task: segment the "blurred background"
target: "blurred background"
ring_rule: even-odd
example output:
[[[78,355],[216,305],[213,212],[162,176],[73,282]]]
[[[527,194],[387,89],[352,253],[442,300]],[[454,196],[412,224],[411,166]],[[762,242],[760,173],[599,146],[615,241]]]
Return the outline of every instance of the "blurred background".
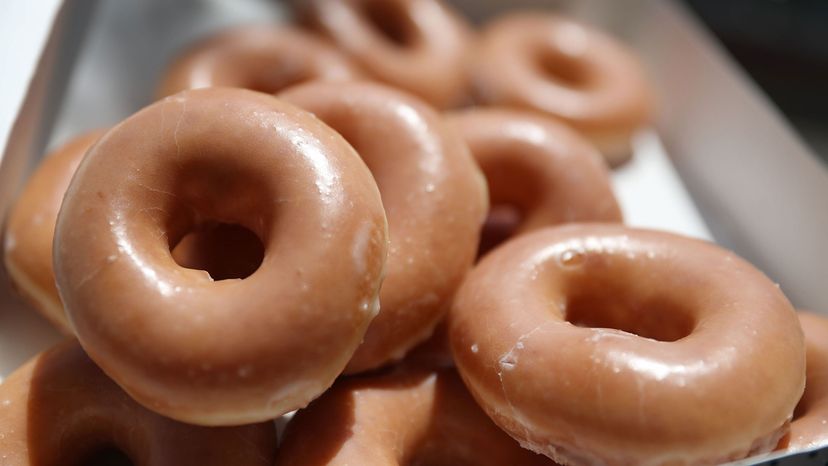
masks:
[[[770,98],[783,112],[811,147],[828,165],[828,0],[684,0],[702,20]]]

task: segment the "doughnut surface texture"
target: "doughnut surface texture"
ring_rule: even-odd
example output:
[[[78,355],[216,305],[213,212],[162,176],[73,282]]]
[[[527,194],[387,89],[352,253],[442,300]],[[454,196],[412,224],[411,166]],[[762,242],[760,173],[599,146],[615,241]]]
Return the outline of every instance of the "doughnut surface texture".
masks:
[[[228,30],[206,38],[192,46],[171,63],[162,79],[157,92],[159,98],[187,89],[222,86],[227,87],[240,87],[268,93],[274,93],[289,86],[303,81],[320,80],[342,81],[360,78],[362,74],[350,60],[330,45],[309,33],[287,26],[270,27],[264,26],[247,26]]]
[[[630,139],[634,131],[647,124],[652,114],[653,98],[642,68],[630,51],[612,38],[598,31],[566,18],[543,12],[521,12],[500,16],[485,28],[471,63],[471,72],[477,99],[482,103],[518,107],[546,113],[562,119],[593,141],[611,165],[618,165],[631,156]]]
[[[375,79],[416,94],[438,108],[455,106],[468,100],[468,83],[465,61],[471,46],[472,33],[465,21],[440,0],[310,0],[302,3],[307,21],[316,29],[328,37]]]
[[[467,278],[456,297],[449,318],[451,343],[456,365],[468,388],[490,417],[524,446],[568,465],[652,465],[716,464],[771,450],[787,431],[788,422],[805,385],[805,348],[795,312],[777,286],[747,262],[713,244],[668,233],[597,224],[575,225],[540,230],[514,239],[485,257]]]
[[[479,108],[450,114],[448,119],[453,128],[459,131],[487,179],[491,207],[490,216],[482,234],[481,252],[492,248],[509,236],[518,235],[546,226],[574,222],[622,222],[622,214],[612,190],[609,173],[600,155],[589,143],[576,133],[557,121],[540,115],[515,110]],[[498,226],[504,222],[498,219],[497,207],[505,205],[518,209],[519,219],[508,232]]]
[[[52,244],[57,216],[65,192],[78,165],[86,152],[104,132],[100,130],[83,134],[70,140],[46,156],[32,175],[17,200],[7,220],[4,247],[5,265],[14,286],[21,296],[61,331],[66,334],[72,333],[63,309],[55,282],[52,260]]]
[[[272,422],[236,427],[199,427],[176,422],[152,412],[137,404],[89,359],[75,340],[70,340],[42,353],[16,371],[0,385],[0,464],[7,466],[54,466],[100,464],[104,458],[112,458],[114,450],[137,466],[206,466],[211,465],[268,466],[273,464],[276,451],[276,431]]]
[[[374,466],[434,465],[473,466],[527,466],[554,465],[553,461],[522,448],[489,420],[476,404],[454,371],[409,370],[378,376],[342,380],[307,408],[298,412],[288,425],[278,456],[276,466],[342,466],[351,465]]]
[[[779,445],[792,451],[813,448],[828,445],[828,318],[818,314],[806,312],[799,312],[799,318],[804,333],[807,353],[806,384],[805,391],[794,413],[794,418],[791,424],[789,437]]]
[[[69,188],[58,219],[55,240],[55,270],[61,297],[82,345],[101,368],[142,405],[171,418],[200,425],[234,425],[270,419],[306,404],[329,387],[351,357],[378,308],[377,298],[387,247],[387,229],[379,193],[368,169],[344,139],[309,114],[268,95],[239,89],[213,88],[183,92],[146,107],[109,131],[86,156]],[[211,221],[241,226],[257,235],[266,250],[261,264],[248,278],[214,281],[207,272],[178,266],[169,249],[188,233]]]
[[[481,225],[485,214],[486,196],[485,182],[461,138],[446,126],[441,116],[417,98],[382,85],[367,83],[309,83],[290,89],[279,97],[311,112],[342,135],[362,157],[377,181],[388,220],[391,240],[385,278],[380,295],[380,312],[369,328],[364,341],[348,365],[347,372],[353,373],[375,368],[403,357],[408,350],[427,338],[448,309],[450,300],[474,260]]]

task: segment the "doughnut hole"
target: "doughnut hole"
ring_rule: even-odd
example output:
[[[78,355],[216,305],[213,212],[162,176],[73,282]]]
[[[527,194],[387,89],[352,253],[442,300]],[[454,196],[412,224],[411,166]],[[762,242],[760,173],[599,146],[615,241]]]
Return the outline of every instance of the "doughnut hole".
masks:
[[[578,89],[588,88],[591,83],[589,70],[587,64],[582,60],[565,54],[555,49],[543,49],[537,53],[534,63],[541,75],[550,81],[563,86]]]
[[[244,279],[253,274],[263,263],[269,232],[261,226],[268,224],[268,217],[277,214],[262,205],[263,194],[267,192],[262,174],[251,173],[248,168],[226,164],[218,167],[208,159],[184,164],[176,170],[174,175],[176,191],[165,208],[167,215],[164,223],[168,236],[169,251],[174,261],[181,267],[206,271],[213,280]]]
[[[404,47],[412,45],[415,40],[415,27],[400,2],[384,0],[367,0],[362,7],[362,11],[365,17],[374,29],[391,44],[400,47]]]
[[[249,80],[241,87],[259,92],[270,94],[274,94],[295,85],[315,79],[311,70],[292,66],[286,66],[286,64],[274,60],[270,57],[263,57],[259,66],[260,70],[254,73],[250,73]]]
[[[649,288],[642,278],[621,270],[589,270],[589,265],[585,264],[585,273],[579,273],[567,283],[565,314],[566,320],[575,325],[581,327],[614,329],[663,342],[671,342],[679,340],[691,334],[696,324],[695,320],[685,304]],[[566,266],[578,266],[579,261],[590,262],[588,256],[570,255],[564,253],[563,258]]]
[[[481,232],[481,239],[477,255],[478,259],[499,245],[515,235],[525,227],[528,220],[527,216],[536,206],[542,192],[542,184],[546,180],[540,180],[534,168],[523,163],[521,159],[502,157],[478,160],[486,179],[489,190],[490,206],[488,214]],[[507,147],[496,149],[500,151],[509,151]]]
[[[264,246],[256,234],[241,225],[216,222],[209,222],[199,226],[194,230],[184,236],[171,251],[174,260],[182,267],[207,271],[213,280],[238,279],[246,278],[256,271],[261,264],[264,256]]]
[[[477,257],[481,257],[514,235],[523,221],[524,215],[520,208],[515,205],[507,203],[499,203],[491,206],[481,232],[481,238],[478,250]]]
[[[107,445],[99,448],[89,454],[80,461],[71,466],[134,466],[133,461],[120,449],[111,445]]]

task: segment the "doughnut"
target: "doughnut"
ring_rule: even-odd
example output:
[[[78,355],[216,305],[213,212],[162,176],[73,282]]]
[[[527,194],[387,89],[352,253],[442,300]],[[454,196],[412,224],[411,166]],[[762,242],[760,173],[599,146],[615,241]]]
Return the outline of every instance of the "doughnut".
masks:
[[[713,244],[669,233],[628,228],[610,224],[573,224],[540,230],[517,237],[484,257],[458,291],[449,318],[451,348],[459,372],[472,394],[495,423],[526,447],[568,465],[614,464],[659,465],[716,464],[771,450],[787,431],[792,412],[803,391],[805,379],[805,348],[795,311],[777,286],[747,262]]]
[[[440,0],[310,0],[302,3],[302,14],[311,27],[328,37],[370,75],[377,80],[405,90],[417,95],[438,108],[446,108],[466,103],[469,99],[469,85],[465,63],[472,41],[471,27]]]
[[[384,375],[342,380],[307,408],[299,411],[287,426],[275,466],[340,466],[353,465],[376,466],[419,465],[533,466],[554,465],[550,460],[522,448],[491,422],[475,403],[454,371],[407,370]]]
[[[14,288],[22,298],[38,311],[60,330],[67,335],[72,333],[64,313],[55,283],[52,261],[52,241],[55,224],[63,197],[76,168],[86,152],[102,134],[102,129],[77,136],[51,152],[41,163],[32,175],[12,208],[6,224],[4,247],[5,266]]]
[[[787,449],[791,451],[804,450],[828,445],[828,319],[823,316],[807,312],[799,311],[799,319],[805,336],[806,354],[806,384],[805,391],[795,410],[789,433],[780,443],[780,448]]]
[[[163,76],[156,93],[159,98],[187,89],[218,86],[247,88],[267,93],[274,93],[293,84],[316,79],[338,81],[360,78],[362,74],[350,60],[331,46],[313,35],[288,26],[269,27],[265,26],[248,26],[229,30],[209,37],[192,46],[172,62]]]
[[[266,94],[241,89],[215,88],[185,91],[148,106],[107,132],[86,155],[69,187],[58,217],[54,242],[54,263],[58,288],[68,316],[84,349],[96,363],[141,405],[173,419],[200,425],[237,425],[270,419],[302,406],[329,387],[355,351],[378,308],[378,294],[387,248],[387,228],[380,195],[369,170],[345,140],[310,114]],[[261,240],[265,253],[258,268],[245,279],[214,280],[206,271],[186,268],[176,263],[169,251],[183,236],[211,221],[244,227]]]
[[[135,402],[97,367],[86,355],[76,340],[69,340],[39,355],[17,370],[0,385],[0,462],[5,466],[48,466],[102,464],[130,464],[138,466],[221,465],[272,465],[276,454],[276,431],[273,422],[234,427],[198,427],[174,421],[147,410]]]
[[[479,108],[448,115],[449,122],[463,137],[487,179],[492,210],[482,232],[480,253],[484,253],[511,236],[524,233],[541,227],[573,222],[622,222],[622,214],[612,190],[610,177],[602,158],[590,144],[564,125],[544,116],[514,110]]]
[[[383,85],[368,83],[327,83],[317,82],[300,85],[284,92],[279,97],[312,113],[342,135],[358,152],[373,174],[379,187],[389,224],[390,242],[385,278],[380,294],[380,313],[371,324],[363,342],[346,368],[346,373],[354,373],[376,368],[403,357],[405,353],[430,335],[437,323],[448,312],[449,301],[473,262],[487,201],[485,182],[459,135],[449,130],[441,116],[418,99]]]
[[[552,115],[570,124],[594,143],[613,167],[631,157],[631,136],[638,129],[648,124],[651,117],[653,97],[642,68],[630,51],[613,39],[596,30],[566,18],[543,12],[523,12],[504,15],[485,27],[469,66],[475,97],[480,103],[502,105],[528,109]]]

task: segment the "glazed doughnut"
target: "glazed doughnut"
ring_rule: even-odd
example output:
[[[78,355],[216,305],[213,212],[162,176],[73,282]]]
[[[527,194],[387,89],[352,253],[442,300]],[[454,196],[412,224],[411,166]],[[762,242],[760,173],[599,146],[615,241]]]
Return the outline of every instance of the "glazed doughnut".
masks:
[[[483,254],[510,236],[527,232],[541,227],[570,222],[622,222],[622,213],[612,191],[610,176],[601,157],[593,147],[576,133],[557,121],[539,115],[503,109],[472,109],[448,116],[453,127],[460,132],[487,179],[492,210],[482,233],[480,250]],[[509,218],[509,210],[504,205],[517,210],[517,217]]]
[[[344,466],[349,465],[382,466],[433,464],[438,465],[514,466],[553,465],[547,458],[523,449],[490,421],[475,403],[454,371],[437,371],[411,370],[373,377],[342,380],[307,408],[299,411],[289,423],[278,454],[276,466]]]
[[[64,313],[55,283],[52,261],[52,241],[56,219],[65,192],[78,165],[86,152],[104,132],[100,129],[78,136],[62,145],[47,156],[32,175],[12,208],[6,226],[4,249],[5,266],[14,287],[24,299],[60,330],[68,335],[72,333]]]
[[[219,86],[247,88],[267,93],[273,93],[297,83],[316,79],[338,81],[354,79],[363,76],[358,68],[346,57],[328,44],[308,33],[286,26],[273,27],[257,26],[248,26],[229,30],[207,38],[197,43],[181,55],[170,65],[161,81],[156,95],[160,98],[187,89]]]
[[[350,83],[334,84],[317,82],[297,86],[279,95],[284,100],[311,112],[342,135],[359,153],[372,172],[380,189],[389,224],[390,242],[385,278],[380,295],[381,312],[371,324],[363,342],[346,369],[348,373],[365,371],[402,358],[407,351],[428,337],[448,309],[450,299],[473,262],[487,201],[484,180],[459,135],[447,128],[441,116],[418,99],[383,85],[368,83]]]
[[[104,458],[124,458],[136,466],[226,465],[272,465],[276,454],[276,430],[272,422],[236,427],[196,427],[168,419],[139,406],[89,359],[75,339],[63,343],[39,355],[13,373],[0,387],[0,461],[5,466],[48,466],[102,464]]]
[[[540,230],[514,239],[484,257],[459,290],[449,317],[451,345],[458,370],[474,396],[494,422],[528,448],[568,465],[667,465],[716,464],[771,450],[787,431],[792,412],[805,386],[805,352],[802,334],[793,308],[776,285],[747,262],[713,244],[668,233],[597,224],[575,224]]]
[[[468,81],[465,63],[472,39],[471,29],[459,16],[440,0],[311,0],[302,4],[307,21],[317,30],[328,37],[375,79],[413,93],[439,108],[456,106],[469,100]]]
[[[143,406],[171,418],[200,425],[233,425],[271,419],[304,405],[327,388],[349,360],[378,310],[378,291],[387,248],[387,228],[379,193],[368,169],[344,139],[308,113],[265,94],[239,89],[214,88],[186,91],[148,106],[107,132],[87,154],[68,189],[58,219],[54,243],[56,281],[69,318],[85,350],[100,367]],[[261,264],[248,278],[214,281],[207,272],[180,267],[171,256],[170,247],[208,221],[242,226],[260,238],[265,250]]]
[[[785,448],[791,451],[803,450],[828,445],[828,319],[820,315],[804,312],[799,312],[800,323],[805,336],[806,352],[806,386],[805,391],[794,412],[794,416],[790,428],[790,434],[780,442],[780,448]]]
[[[651,117],[653,98],[642,68],[630,51],[614,40],[600,32],[566,18],[542,12],[524,12],[502,16],[485,28],[470,67],[476,97],[481,103],[512,106],[543,112],[564,120],[590,139],[605,156],[610,165],[617,165],[628,159],[631,154],[630,138],[636,130],[646,125]]]

